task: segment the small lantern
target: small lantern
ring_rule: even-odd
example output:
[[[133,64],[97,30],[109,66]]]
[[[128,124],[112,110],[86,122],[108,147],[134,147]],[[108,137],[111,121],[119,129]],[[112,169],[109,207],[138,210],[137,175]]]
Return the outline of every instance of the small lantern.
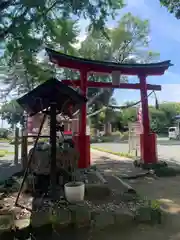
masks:
[[[112,85],[119,85],[120,84],[121,72],[119,71],[113,71],[112,74]]]

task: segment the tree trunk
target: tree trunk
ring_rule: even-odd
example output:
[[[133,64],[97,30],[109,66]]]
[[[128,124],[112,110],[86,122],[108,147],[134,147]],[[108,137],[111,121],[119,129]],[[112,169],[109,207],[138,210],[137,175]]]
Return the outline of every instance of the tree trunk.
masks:
[[[110,122],[106,122],[108,123],[105,123],[104,128],[105,130],[104,131],[106,136],[107,136],[111,135],[112,131],[112,127]]]

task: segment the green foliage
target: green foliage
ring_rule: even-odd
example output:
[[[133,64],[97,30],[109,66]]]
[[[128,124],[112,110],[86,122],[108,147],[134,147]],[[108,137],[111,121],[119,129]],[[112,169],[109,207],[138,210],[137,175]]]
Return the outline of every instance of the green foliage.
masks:
[[[77,25],[77,21],[83,18],[91,20],[89,29],[104,32],[105,23],[108,17],[114,17],[117,11],[125,5],[122,0],[115,1],[113,0],[103,0],[99,2],[94,1],[94,2],[86,0],[82,1],[74,1],[69,0],[65,1],[44,0],[31,3],[27,0],[2,0],[0,4],[0,18],[1,22],[0,27],[0,35],[1,45],[5,51],[5,59],[3,71],[6,67],[5,73],[9,73],[9,68],[6,66],[17,68],[17,64],[20,64],[24,76],[23,81],[26,85],[32,82],[34,87],[36,84],[46,80],[50,76],[55,73],[51,67],[45,68],[38,61],[37,56],[45,46],[56,48],[71,55],[77,54],[76,52],[72,45],[72,44],[76,43],[79,32]],[[17,79],[13,79],[14,84],[10,86],[10,90],[14,89],[14,85],[23,85]],[[13,70],[13,75],[17,76],[17,72]],[[73,22],[72,17],[78,19]],[[25,92],[28,90],[25,86]]]
[[[14,100],[12,101],[11,101],[3,105],[2,106],[0,110],[0,114],[3,120],[7,120],[8,123],[13,126],[15,124],[19,123],[21,121],[23,113],[23,110],[18,103]]]
[[[135,210],[135,220],[142,223],[148,223],[154,224],[156,223],[161,224],[162,220],[162,210],[161,210],[159,202],[156,200],[147,200],[146,198],[144,199],[140,199],[140,203],[137,206]]]
[[[2,138],[7,139],[9,135],[9,130],[4,128],[0,128],[0,138]]]
[[[167,8],[170,13],[174,14],[177,19],[179,19],[180,17],[180,1],[178,0],[160,0],[161,5]]]
[[[160,104],[159,105],[159,109],[154,108],[156,107],[151,106],[149,107],[151,130],[159,134],[163,133],[167,134],[168,132],[168,128],[172,126],[174,124],[173,119],[175,116],[180,114],[180,103],[162,103]],[[124,109],[120,112],[116,112],[116,114],[114,114],[114,121],[116,124],[116,128],[118,128],[118,123],[120,123],[121,129],[118,130],[122,131],[127,127],[129,122],[133,122],[137,121],[137,107],[129,107],[125,109]],[[127,106],[133,103],[126,103]],[[104,121],[102,118],[102,121],[101,125]]]
[[[0,151],[0,157],[3,157],[9,154],[15,154],[12,152],[10,152],[6,150],[2,149]]]
[[[10,93],[14,93],[18,95],[24,93],[31,90],[39,84],[45,81],[56,74],[58,76],[59,74],[62,78],[63,74],[66,79],[67,70],[62,71],[61,69],[57,71],[54,65],[49,62],[50,59],[44,58],[43,47],[43,40],[47,46],[58,49],[68,54],[73,55],[77,54],[76,50],[73,46],[77,41],[77,37],[79,33],[79,29],[76,21],[69,19],[63,20],[58,18],[54,19],[48,18],[44,30],[44,36],[38,46],[36,41],[37,35],[35,34],[34,38],[29,41],[27,39],[24,44],[27,45],[24,47],[19,39],[9,38],[6,40],[4,56],[1,59],[1,73],[5,75],[3,82],[6,86],[5,96]],[[34,49],[33,51],[29,50],[32,48]],[[71,74],[70,76],[71,80],[72,78]]]
[[[158,133],[163,131],[163,129],[165,129],[170,123],[171,119],[169,119],[166,115],[165,111],[164,111],[161,109],[157,109],[153,107],[150,107],[150,115],[151,127],[152,131]]]
[[[120,152],[113,152],[106,149],[97,147],[91,146],[91,148],[96,150],[104,152],[115,155],[122,157],[130,158],[134,158],[134,156],[128,153]]]
[[[128,108],[122,111],[122,114],[119,115],[120,120],[122,124],[127,126],[128,124],[128,122],[135,122],[137,118],[137,108],[135,107],[132,107]]]
[[[168,128],[173,125],[173,117],[174,117],[179,114],[180,114],[180,103],[163,103],[159,105],[159,110],[155,110],[157,109],[151,107],[150,109],[151,123],[152,130],[153,130],[158,133],[162,133],[166,131],[167,133],[167,128]]]
[[[73,1],[69,0],[65,1],[43,0],[34,1],[24,0],[2,0],[0,6],[1,10],[0,17],[1,22],[0,35],[1,39],[4,39],[6,37],[12,37],[16,39],[20,39],[23,44],[30,36],[34,32],[42,35],[44,34],[43,30],[47,27],[50,28],[47,24],[48,21],[57,18],[61,19],[68,18],[73,16],[78,19],[83,17],[90,20],[90,24],[89,28],[103,31],[104,26],[106,21],[108,17],[114,17],[118,10],[120,10],[124,5],[123,0],[103,0],[99,1],[79,0]]]

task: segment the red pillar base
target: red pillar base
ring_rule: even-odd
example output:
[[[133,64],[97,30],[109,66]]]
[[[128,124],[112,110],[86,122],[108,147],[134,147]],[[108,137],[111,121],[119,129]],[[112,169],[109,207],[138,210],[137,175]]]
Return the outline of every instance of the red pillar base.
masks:
[[[149,134],[141,134],[140,137],[140,142],[141,158],[144,164],[156,164],[158,162],[157,149],[157,141],[156,143],[157,138],[155,133],[151,133]]]
[[[73,139],[75,143],[76,149],[78,150],[80,154],[80,158],[78,164],[78,168],[89,168],[90,166],[90,136],[89,136],[83,135],[85,136],[74,136]],[[87,147],[84,147],[85,146]]]

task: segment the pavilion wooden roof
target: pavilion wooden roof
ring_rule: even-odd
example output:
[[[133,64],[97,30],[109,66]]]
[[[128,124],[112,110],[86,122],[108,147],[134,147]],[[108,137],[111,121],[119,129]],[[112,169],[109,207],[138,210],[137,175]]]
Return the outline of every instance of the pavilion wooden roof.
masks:
[[[71,116],[72,112],[71,111],[72,107],[77,109],[78,106],[78,109],[81,105],[87,101],[87,99],[83,96],[78,93],[70,87],[54,78],[52,78],[37,87],[33,90],[26,94],[22,97],[18,99],[17,100],[17,101],[27,113],[31,116],[43,111],[44,109],[48,109],[48,108],[52,102],[58,103],[57,104],[57,114],[61,113],[68,116]]]

